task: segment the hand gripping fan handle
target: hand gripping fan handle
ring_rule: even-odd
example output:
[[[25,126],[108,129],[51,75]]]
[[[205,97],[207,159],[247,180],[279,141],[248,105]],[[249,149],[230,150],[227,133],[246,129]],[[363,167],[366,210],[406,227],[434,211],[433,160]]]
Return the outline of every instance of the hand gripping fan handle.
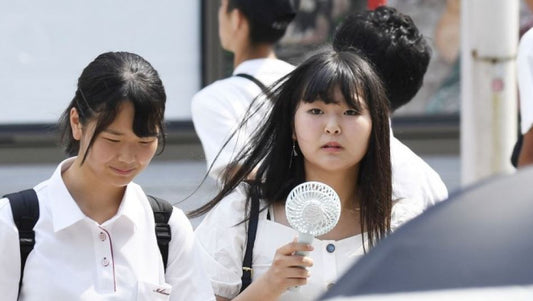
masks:
[[[314,236],[310,234],[301,232],[299,232],[298,239],[298,243],[300,243],[311,244],[314,238]],[[298,251],[294,253],[297,255],[304,256],[306,256],[310,253],[307,251]]]
[[[310,234],[307,233],[299,232],[297,242],[300,243],[311,244],[314,238],[314,236]],[[307,251],[298,251],[294,253],[296,254],[294,255],[306,256],[310,253]],[[292,291],[297,291],[299,290],[299,286],[294,286],[296,287],[290,287],[289,290]],[[307,268],[303,267],[301,267],[305,269]]]

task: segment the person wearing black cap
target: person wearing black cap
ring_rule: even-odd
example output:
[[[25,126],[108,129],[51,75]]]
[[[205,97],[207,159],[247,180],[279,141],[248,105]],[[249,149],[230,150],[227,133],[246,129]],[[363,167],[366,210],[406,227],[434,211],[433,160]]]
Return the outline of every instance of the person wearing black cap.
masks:
[[[218,178],[221,172],[234,156],[246,143],[254,130],[271,107],[265,104],[266,99],[260,99],[255,102],[262,110],[257,114],[253,114],[252,118],[228,141],[231,134],[238,128],[253,100],[264,90],[264,86],[268,86],[294,69],[292,65],[276,58],[273,48],[276,42],[280,40],[284,34],[288,25],[295,17],[297,6],[297,1],[291,0],[221,0],[218,14],[219,30],[219,35],[222,47],[234,54],[234,71],[231,77],[217,81],[201,90],[192,99],[192,118],[196,132],[200,138],[204,151],[210,176]]]
[[[373,63],[384,84],[392,112],[411,101],[421,87],[431,56],[431,49],[411,18],[390,7],[382,6],[372,10],[355,13],[347,17],[337,29],[334,35],[332,45],[337,50],[347,50],[352,49],[365,56]],[[399,204],[411,209],[420,211],[448,197],[448,193],[445,185],[438,174],[425,162],[404,144],[394,137],[391,130],[391,154],[393,189],[393,198],[400,203],[404,200],[409,200],[410,204]]]

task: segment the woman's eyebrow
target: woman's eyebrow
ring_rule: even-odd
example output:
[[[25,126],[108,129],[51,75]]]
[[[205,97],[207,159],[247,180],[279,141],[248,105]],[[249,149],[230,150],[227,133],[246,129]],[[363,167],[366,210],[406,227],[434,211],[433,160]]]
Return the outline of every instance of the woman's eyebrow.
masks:
[[[108,133],[119,136],[125,135],[123,133],[112,129],[106,129],[102,131]]]

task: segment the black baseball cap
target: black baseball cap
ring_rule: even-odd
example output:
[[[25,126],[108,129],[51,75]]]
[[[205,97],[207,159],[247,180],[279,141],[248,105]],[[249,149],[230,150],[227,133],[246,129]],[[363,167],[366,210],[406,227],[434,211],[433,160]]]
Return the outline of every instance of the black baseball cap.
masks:
[[[278,30],[285,30],[290,22],[293,20],[297,12],[300,0],[235,0],[241,5],[243,12],[248,18],[252,19],[256,22]]]

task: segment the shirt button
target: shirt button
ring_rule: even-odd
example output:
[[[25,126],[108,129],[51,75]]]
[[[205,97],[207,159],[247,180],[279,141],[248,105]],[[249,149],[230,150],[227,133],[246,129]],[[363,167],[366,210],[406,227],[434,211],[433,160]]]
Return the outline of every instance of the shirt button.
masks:
[[[108,257],[104,257],[102,261],[102,265],[105,267],[109,266],[110,263],[108,259],[106,258]]]
[[[333,283],[329,283],[327,286],[327,290],[331,289],[335,284],[336,283],[331,282]]]
[[[99,234],[99,238],[101,241],[105,241],[106,239],[106,234],[104,232],[100,232]]]
[[[327,252],[332,253],[335,251],[335,245],[330,243],[330,245],[329,243],[326,247]]]

